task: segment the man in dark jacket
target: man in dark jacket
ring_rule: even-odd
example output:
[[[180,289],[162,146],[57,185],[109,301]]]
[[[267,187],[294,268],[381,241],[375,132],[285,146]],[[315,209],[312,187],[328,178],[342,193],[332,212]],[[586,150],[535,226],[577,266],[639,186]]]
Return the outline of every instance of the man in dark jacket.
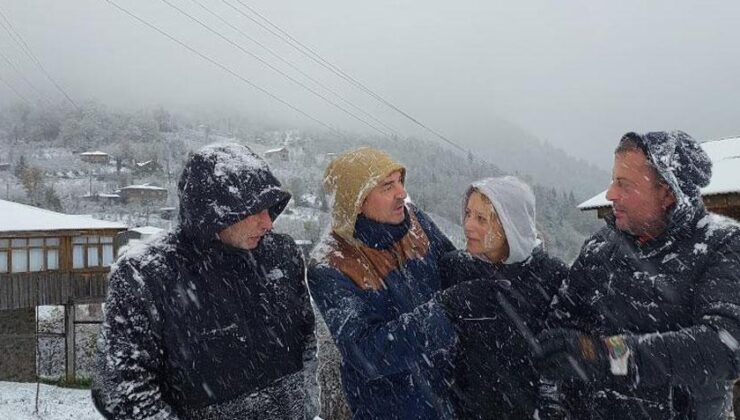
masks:
[[[613,204],[614,215],[607,217],[607,226],[588,239],[571,269],[568,281],[548,322],[554,328],[540,334],[542,375],[562,382],[567,405],[575,418],[725,419],[731,409],[730,391],[732,382],[740,373],[738,354],[740,335],[740,228],[737,223],[706,211],[698,190],[710,182],[711,161],[695,140],[683,132],[655,132],[642,135],[628,132],[622,139],[616,151],[612,183],[606,195]]]
[[[308,272],[309,288],[343,358],[341,369],[344,390],[355,419],[439,419],[453,416],[444,374],[456,340],[456,335],[441,306],[433,297],[440,288],[438,262],[443,254],[453,249],[450,242],[423,212],[405,203],[405,169],[384,152],[370,148],[363,148],[340,155],[328,166],[324,183],[327,191],[334,195],[332,229],[317,248]]]
[[[272,222],[285,208],[290,198],[262,159],[244,146],[231,144],[208,146],[190,156],[179,181],[180,221],[175,231],[144,244],[129,248],[112,269],[104,322],[99,339],[99,351],[92,389],[93,400],[102,415],[112,419],[187,418],[266,418],[287,419],[312,418],[315,414],[315,357],[314,320],[305,284],[304,264],[298,248],[289,236],[271,233]]]

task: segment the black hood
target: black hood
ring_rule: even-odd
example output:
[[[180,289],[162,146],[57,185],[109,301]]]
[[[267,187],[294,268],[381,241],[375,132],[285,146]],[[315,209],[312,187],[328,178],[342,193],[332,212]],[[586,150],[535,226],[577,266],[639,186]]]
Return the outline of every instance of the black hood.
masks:
[[[283,190],[280,183],[271,172],[265,161],[247,147],[236,144],[216,144],[204,147],[190,156],[183,170],[178,185],[178,191],[180,200],[179,215],[180,231],[186,235],[207,240],[214,239],[217,232],[265,209],[269,209],[270,216],[273,220],[283,211],[291,197],[289,193]]]
[[[622,138],[628,138],[639,144],[664,181],[671,187],[678,202],[686,199],[697,200],[700,196],[700,188],[707,186],[710,181],[712,173],[712,163],[706,152],[702,149],[699,143],[685,132],[676,130],[670,132],[664,131],[641,134],[632,132],[625,134]]]
[[[690,234],[691,230],[696,227],[696,221],[705,215],[706,211],[702,199],[700,189],[708,185],[711,179],[712,171],[712,162],[707,154],[696,140],[683,131],[661,131],[642,134],[631,132],[624,135],[623,139],[628,138],[634,141],[639,145],[662,179],[671,189],[676,201],[675,205],[668,214],[668,223],[666,234],[644,247],[643,256],[648,257],[652,256],[671,245],[675,239],[683,235]],[[614,215],[606,217],[607,224],[615,228]]]

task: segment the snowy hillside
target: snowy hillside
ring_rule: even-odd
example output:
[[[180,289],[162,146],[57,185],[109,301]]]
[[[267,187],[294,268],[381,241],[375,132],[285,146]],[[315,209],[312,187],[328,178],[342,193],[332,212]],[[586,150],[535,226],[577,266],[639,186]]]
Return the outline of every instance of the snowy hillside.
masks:
[[[432,142],[410,138],[406,139],[334,135],[298,130],[287,127],[265,129],[243,120],[173,115],[162,109],[132,113],[118,113],[97,104],[86,104],[81,114],[37,108],[28,110],[26,131],[8,135],[20,117],[11,110],[0,111],[0,163],[6,162],[11,168],[0,172],[0,185],[4,186],[4,199],[33,205],[72,214],[88,214],[104,220],[120,222],[130,227],[145,226],[171,228],[177,222],[171,215],[178,205],[177,179],[188,154],[206,144],[216,142],[238,142],[265,156],[276,176],[294,196],[289,208],[276,224],[276,230],[315,244],[329,223],[328,205],[321,183],[326,165],[338,153],[364,145],[372,145],[387,151],[407,167],[407,190],[412,201],[420,208],[432,214],[457,246],[463,246],[462,229],[459,225],[462,194],[471,181],[518,171],[518,175],[531,184],[537,197],[538,227],[556,255],[568,260],[574,257],[587,234],[595,230],[598,222],[590,215],[581,214],[575,207],[575,197],[582,198],[583,188],[568,188],[569,183],[561,183],[554,187],[519,167],[497,166],[482,159],[486,150],[479,150],[467,155]],[[156,202],[123,202],[112,197],[118,189],[131,184],[149,184],[167,189],[167,198]],[[107,163],[95,164],[81,161],[81,151],[99,150],[111,155]],[[55,122],[59,129],[41,133],[32,129],[35,119]],[[534,163],[555,155],[550,150],[525,148]],[[147,172],[139,169],[139,162],[157,161],[158,169]],[[503,145],[494,142],[489,148],[499,150]],[[284,154],[272,152],[284,149]]]

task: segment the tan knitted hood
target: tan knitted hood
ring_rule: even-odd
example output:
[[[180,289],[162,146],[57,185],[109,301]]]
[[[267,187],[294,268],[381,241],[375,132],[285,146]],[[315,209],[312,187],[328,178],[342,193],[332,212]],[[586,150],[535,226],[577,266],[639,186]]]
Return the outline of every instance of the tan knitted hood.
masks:
[[[341,237],[354,244],[354,227],[363,202],[372,189],[393,172],[400,170],[405,179],[405,168],[385,152],[371,147],[365,147],[341,154],[327,166],[323,182],[324,188],[327,193],[333,196],[332,223],[332,230]]]

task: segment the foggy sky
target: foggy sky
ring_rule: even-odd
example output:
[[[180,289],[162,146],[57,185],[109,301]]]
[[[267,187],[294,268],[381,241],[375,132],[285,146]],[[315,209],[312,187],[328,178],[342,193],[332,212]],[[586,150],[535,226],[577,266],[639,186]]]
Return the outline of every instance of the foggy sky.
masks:
[[[331,0],[242,0],[403,110],[468,147],[495,149],[495,142],[485,136],[498,117],[513,122],[534,135],[608,170],[611,164],[611,151],[619,137],[627,131],[682,129],[701,140],[740,135],[740,33],[740,2],[718,1],[501,1],[377,0],[370,2]],[[313,127],[317,125],[112,7],[106,0],[0,0],[0,8],[52,75],[79,102],[93,99],[112,106],[136,109],[155,106],[234,110],[270,120]],[[191,21],[159,0],[114,0],[126,8],[301,109],[342,130],[370,133],[374,131],[295,85]],[[367,111],[403,135],[433,137],[318,66],[229,8],[222,0],[197,0]],[[60,96],[14,45],[5,31],[0,27],[0,51],[17,64],[43,96],[59,102]],[[296,73],[208,14],[191,0],[168,0],[235,40],[239,44],[300,79]],[[0,58],[0,76],[29,98],[39,97]],[[0,82],[0,105],[18,99]]]

